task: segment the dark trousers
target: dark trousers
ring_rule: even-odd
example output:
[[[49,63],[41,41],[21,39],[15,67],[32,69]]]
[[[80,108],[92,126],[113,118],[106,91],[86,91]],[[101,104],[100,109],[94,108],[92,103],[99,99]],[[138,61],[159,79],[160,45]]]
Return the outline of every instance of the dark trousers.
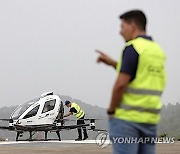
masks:
[[[77,128],[79,137],[78,138],[82,139],[82,132],[81,128],[83,129],[83,131],[84,137],[88,137],[86,127],[82,127],[78,127],[80,128]],[[84,120],[83,120],[85,116],[81,117],[81,118],[77,120],[77,125],[84,124],[85,124]]]

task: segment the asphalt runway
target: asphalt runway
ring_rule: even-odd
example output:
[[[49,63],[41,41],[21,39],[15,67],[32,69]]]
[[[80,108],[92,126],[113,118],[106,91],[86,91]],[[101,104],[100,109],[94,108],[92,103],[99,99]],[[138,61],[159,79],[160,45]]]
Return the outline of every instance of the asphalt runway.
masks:
[[[104,148],[100,148],[93,140],[81,141],[76,142],[71,140],[67,140],[69,141],[36,141],[30,142],[26,141],[10,142],[0,142],[0,154],[59,154],[63,153],[70,154],[107,154],[111,153],[111,147],[110,145]]]
[[[93,140],[81,141],[77,142],[70,140],[66,141],[36,141],[30,142],[26,141],[12,142],[7,141],[5,142],[0,142],[0,154],[64,154],[62,153],[71,154],[110,154],[112,153],[112,149],[111,145],[107,144],[107,146],[103,148],[100,148]],[[157,154],[179,154],[180,152],[180,142],[174,142],[176,143],[166,144],[157,144],[156,151]]]

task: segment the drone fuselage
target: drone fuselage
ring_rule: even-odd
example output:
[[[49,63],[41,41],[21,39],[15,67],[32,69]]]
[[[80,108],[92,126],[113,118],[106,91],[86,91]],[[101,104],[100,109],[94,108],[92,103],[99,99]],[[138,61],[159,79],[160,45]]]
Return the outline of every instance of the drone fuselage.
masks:
[[[31,126],[42,125],[46,125],[53,124],[58,117],[60,113],[61,114],[63,114],[63,105],[62,101],[58,95],[49,95],[41,97],[39,99],[34,102],[28,101],[29,102],[28,106],[22,114],[20,114],[20,112],[24,106],[22,104],[17,107],[11,116],[9,123],[9,126],[12,127],[16,125],[23,126]],[[63,115],[60,115],[61,116]]]

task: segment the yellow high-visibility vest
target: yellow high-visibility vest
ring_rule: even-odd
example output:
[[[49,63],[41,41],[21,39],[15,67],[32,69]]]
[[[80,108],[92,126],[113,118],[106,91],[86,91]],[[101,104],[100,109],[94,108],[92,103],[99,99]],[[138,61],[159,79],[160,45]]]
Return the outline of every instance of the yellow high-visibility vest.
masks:
[[[145,39],[141,37],[132,40],[127,43],[125,47],[132,45],[133,47],[139,55],[138,64],[135,79],[129,83],[127,88],[120,101],[119,106],[115,110],[115,117],[123,120],[135,122],[140,123],[157,124],[159,122],[160,118],[161,102],[160,97],[165,87],[166,83],[166,78],[165,65],[166,57],[164,53],[158,44],[153,41]],[[121,58],[117,65],[117,71],[119,74],[121,66],[122,58]]]
[[[81,109],[79,105],[77,105],[74,101],[71,106],[71,108],[75,108],[77,112],[78,113],[74,113],[73,111],[73,115],[75,115],[77,119],[79,119],[85,115],[85,112]]]

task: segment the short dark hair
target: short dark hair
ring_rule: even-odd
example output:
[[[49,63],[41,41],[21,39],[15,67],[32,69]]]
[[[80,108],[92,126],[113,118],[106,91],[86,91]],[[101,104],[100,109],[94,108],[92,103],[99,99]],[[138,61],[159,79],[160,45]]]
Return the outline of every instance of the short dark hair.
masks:
[[[123,19],[128,22],[134,21],[137,26],[138,26],[140,30],[142,30],[146,31],[146,27],[147,21],[145,14],[140,10],[133,10],[131,11],[125,12],[124,14],[120,15],[120,19]]]

